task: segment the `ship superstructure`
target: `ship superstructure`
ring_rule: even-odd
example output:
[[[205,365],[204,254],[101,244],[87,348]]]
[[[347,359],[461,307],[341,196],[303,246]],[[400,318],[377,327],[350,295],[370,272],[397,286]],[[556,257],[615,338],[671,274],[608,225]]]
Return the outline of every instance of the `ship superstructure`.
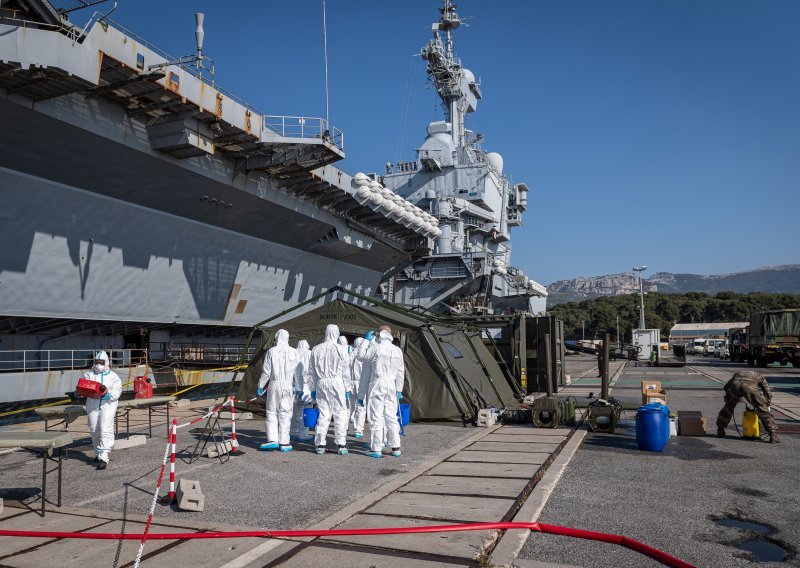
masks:
[[[197,363],[220,367],[238,358],[237,347],[252,324],[336,285],[373,295],[382,280],[430,248],[436,227],[415,213],[397,218],[372,202],[359,200],[351,176],[331,165],[344,156],[344,134],[319,118],[270,116],[218,87],[199,35],[197,54],[175,59],[98,12],[83,26],[72,25],[64,11],[44,0],[6,0],[0,8],[0,197],[0,369],[0,401],[60,396],[74,385],[74,373],[86,365],[94,348],[111,349],[114,364],[132,364],[140,351],[156,362],[185,353]]]
[[[422,49],[420,55],[426,61],[428,78],[438,94],[445,112],[445,120],[429,123],[424,143],[418,148],[416,161],[386,165],[385,172],[377,181],[397,195],[416,205],[438,225],[433,251],[402,269],[387,284],[387,293],[392,301],[433,309],[470,314],[500,313],[510,310],[537,313],[544,312],[547,292],[545,288],[511,265],[510,230],[522,224],[522,217],[527,208],[528,186],[524,183],[512,183],[504,173],[502,157],[496,153],[485,153],[481,147],[482,135],[469,130],[466,125],[467,114],[475,112],[482,95],[480,86],[474,75],[454,54],[453,35],[462,23],[451,0],[443,0],[440,19],[432,25],[433,37]]]

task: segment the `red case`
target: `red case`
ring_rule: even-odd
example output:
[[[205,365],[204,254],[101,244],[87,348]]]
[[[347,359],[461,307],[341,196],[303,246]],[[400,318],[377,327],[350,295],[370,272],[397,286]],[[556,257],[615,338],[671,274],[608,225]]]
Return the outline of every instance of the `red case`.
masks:
[[[105,394],[106,388],[100,382],[84,379],[79,379],[78,384],[75,391],[78,396],[89,398],[99,398]]]
[[[153,398],[153,386],[146,377],[136,377],[134,380],[135,399]]]

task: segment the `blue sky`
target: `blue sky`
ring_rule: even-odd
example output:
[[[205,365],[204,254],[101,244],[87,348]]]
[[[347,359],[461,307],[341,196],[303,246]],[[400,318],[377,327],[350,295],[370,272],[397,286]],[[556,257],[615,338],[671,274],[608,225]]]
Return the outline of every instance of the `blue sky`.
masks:
[[[506,174],[532,187],[524,226],[513,231],[513,263],[544,284],[560,279],[629,271],[634,264],[648,264],[651,272],[720,274],[769,265],[800,262],[798,218],[800,191],[800,2],[793,0],[461,0],[458,11],[468,25],[456,31],[456,53],[481,81],[484,96],[467,127],[484,134],[484,149],[503,154]],[[346,160],[339,165],[351,173],[381,171],[387,161],[410,160],[423,140],[427,122],[443,117],[433,90],[427,87],[423,61],[416,55],[430,36],[430,24],[438,19],[439,0],[327,0],[331,120],[345,135]],[[215,60],[217,82],[267,114],[325,116],[320,0],[184,1],[119,0],[113,19],[176,57],[194,51],[194,11],[206,12],[205,52]]]

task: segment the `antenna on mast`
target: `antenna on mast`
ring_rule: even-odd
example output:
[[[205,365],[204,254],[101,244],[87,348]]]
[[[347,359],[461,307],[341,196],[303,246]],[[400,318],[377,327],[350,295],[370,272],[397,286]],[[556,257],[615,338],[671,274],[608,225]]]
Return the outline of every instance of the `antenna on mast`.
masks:
[[[196,66],[198,69],[201,65],[203,57],[202,52],[204,36],[203,21],[204,23],[204,13],[195,13],[196,25],[195,35],[196,39],[197,49],[197,57]]]
[[[326,10],[326,0],[322,0],[323,16],[323,33],[324,55],[325,90],[325,101],[326,117],[325,132],[323,133],[323,137],[329,136],[330,121],[329,112],[329,92],[328,69],[327,37]]]
[[[214,86],[214,79],[215,71],[213,59],[203,54],[204,31],[203,27],[204,19],[204,13],[199,12],[195,13],[196,27],[195,31],[196,47],[196,54],[183,56],[176,60],[158,63],[148,66],[148,71],[153,71],[159,69],[163,69],[170,66],[177,66],[189,69],[189,65],[194,64],[197,71],[197,75],[202,79],[204,69],[211,71],[211,85]],[[210,68],[206,65],[207,61],[211,64]]]

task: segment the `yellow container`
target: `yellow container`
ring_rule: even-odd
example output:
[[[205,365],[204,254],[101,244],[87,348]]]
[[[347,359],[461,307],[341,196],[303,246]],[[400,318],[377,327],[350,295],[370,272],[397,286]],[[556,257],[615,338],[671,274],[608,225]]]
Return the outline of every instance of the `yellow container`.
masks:
[[[760,428],[758,416],[755,411],[748,408],[746,408],[744,412],[742,424],[743,424],[743,437],[746,438],[755,439],[760,438]]]

